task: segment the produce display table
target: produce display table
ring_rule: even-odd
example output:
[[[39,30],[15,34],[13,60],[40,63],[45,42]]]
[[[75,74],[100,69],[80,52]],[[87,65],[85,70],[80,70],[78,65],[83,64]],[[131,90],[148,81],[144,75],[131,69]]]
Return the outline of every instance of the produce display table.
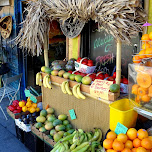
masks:
[[[45,108],[49,103],[49,106],[55,109],[56,115],[63,114],[69,115],[68,116],[68,120],[70,120],[74,128],[80,128],[84,130],[85,131],[90,131],[94,128],[100,128],[103,132],[104,136],[109,128],[109,125],[110,111],[109,104],[113,102],[111,101],[106,100],[102,99],[99,99],[95,97],[92,97],[89,93],[89,86],[81,84],[81,90],[86,97],[86,100],[78,99],[72,95],[72,96],[65,94],[61,91],[61,87],[60,87],[62,82],[68,80],[57,76],[52,76],[51,74],[52,88],[53,89],[47,89],[49,88],[42,87],[42,100],[43,108]],[[69,112],[70,109],[74,109],[76,115],[76,119],[75,120],[71,120]],[[72,87],[78,82],[73,81],[69,81],[70,87]],[[118,98],[119,94],[117,94]],[[44,73],[43,76],[45,75]]]

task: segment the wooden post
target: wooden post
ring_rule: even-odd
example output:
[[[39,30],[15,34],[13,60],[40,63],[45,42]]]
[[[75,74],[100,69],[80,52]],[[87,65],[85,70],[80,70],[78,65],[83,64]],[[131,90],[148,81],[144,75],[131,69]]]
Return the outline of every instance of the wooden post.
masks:
[[[48,67],[49,67],[49,63],[48,54],[48,37],[47,32],[44,37],[44,56],[45,66]]]
[[[120,39],[117,39],[117,49],[116,62],[116,84],[120,85],[121,75],[121,43]]]

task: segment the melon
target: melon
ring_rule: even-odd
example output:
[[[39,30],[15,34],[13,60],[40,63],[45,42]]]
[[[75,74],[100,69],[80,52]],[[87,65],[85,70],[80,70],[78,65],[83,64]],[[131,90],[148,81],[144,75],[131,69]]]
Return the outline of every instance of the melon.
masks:
[[[45,128],[46,130],[50,130],[54,127],[52,122],[48,122],[47,124],[46,122]]]
[[[55,142],[58,142],[62,137],[62,135],[57,133],[55,134],[54,134],[53,138]]]
[[[137,77],[136,78],[138,85],[143,88],[147,88],[150,87],[151,83],[152,83],[151,76],[147,73],[138,73]]]
[[[42,111],[41,109],[40,116],[42,116],[46,117],[47,116],[47,112],[44,108]]]
[[[112,84],[111,86],[110,84],[110,91],[114,93],[118,92],[120,88],[120,86],[116,84]]]
[[[63,114],[62,114],[58,116],[58,119],[63,121],[67,119],[67,115]]]
[[[44,123],[46,120],[46,118],[42,116],[38,116],[36,119],[37,123],[38,122]]]

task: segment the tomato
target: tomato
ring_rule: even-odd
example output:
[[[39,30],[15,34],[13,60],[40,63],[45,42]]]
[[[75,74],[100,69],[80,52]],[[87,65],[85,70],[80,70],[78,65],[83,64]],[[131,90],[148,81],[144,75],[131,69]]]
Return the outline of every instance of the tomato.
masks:
[[[127,84],[128,84],[128,79],[127,78],[123,78],[122,81],[122,83]]]
[[[79,57],[77,60],[78,63],[80,63],[80,60],[83,58]]]
[[[93,66],[93,61],[92,63],[90,62],[88,62],[87,65],[88,66]]]
[[[99,79],[104,80],[104,76],[102,77],[98,76],[97,75],[95,79]]]
[[[116,78],[116,72],[113,73],[113,78]]]
[[[111,76],[106,80],[110,81],[114,81],[114,78]]]
[[[104,76],[105,78],[110,76],[106,73],[105,75],[104,73]]]
[[[72,74],[73,71],[69,71],[67,72]]]
[[[94,73],[88,76],[92,79],[93,82],[95,80],[96,76],[96,74]]]
[[[88,63],[88,59],[83,59],[81,63],[85,65],[89,64]]]
[[[102,80],[106,77],[101,73],[99,74],[97,74],[98,79],[100,77]]]
[[[87,75],[84,73],[80,73],[80,75],[84,77],[85,76]]]
[[[93,63],[93,61],[92,60],[88,60],[88,63]]]

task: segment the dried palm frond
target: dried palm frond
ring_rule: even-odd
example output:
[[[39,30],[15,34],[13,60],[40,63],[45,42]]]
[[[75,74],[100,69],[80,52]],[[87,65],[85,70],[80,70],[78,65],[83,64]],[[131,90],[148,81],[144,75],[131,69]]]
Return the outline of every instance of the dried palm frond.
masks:
[[[71,18],[73,18],[72,21],[74,23],[78,20],[83,22],[87,22],[91,19],[99,23],[99,29],[103,28],[109,33],[116,39],[119,39],[124,42],[130,44],[130,39],[140,32],[142,31],[142,26],[146,20],[146,14],[141,7],[140,2],[142,0],[39,0],[36,2],[29,2],[27,9],[28,13],[26,19],[23,23],[23,27],[20,32],[17,38],[17,42],[18,42],[20,47],[22,47],[26,49],[34,55],[38,55],[41,54],[44,41],[44,36],[47,31],[48,24],[48,20],[58,20],[62,25]]]
[[[22,23],[23,26],[18,35],[16,38],[16,43],[19,44],[19,47],[24,50],[24,49],[28,51],[32,56],[36,55],[39,56],[42,52],[42,47],[44,43],[44,35],[47,34],[48,36],[48,30],[49,24],[47,15],[43,6],[42,3],[38,2],[30,2],[29,1],[28,6],[25,11],[26,13],[27,11],[26,19]]]

